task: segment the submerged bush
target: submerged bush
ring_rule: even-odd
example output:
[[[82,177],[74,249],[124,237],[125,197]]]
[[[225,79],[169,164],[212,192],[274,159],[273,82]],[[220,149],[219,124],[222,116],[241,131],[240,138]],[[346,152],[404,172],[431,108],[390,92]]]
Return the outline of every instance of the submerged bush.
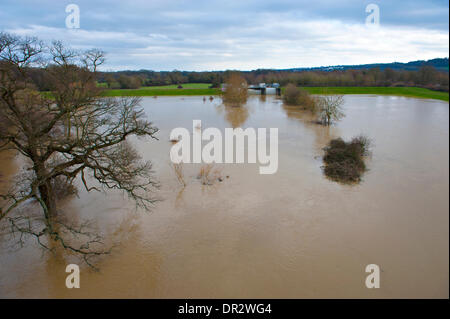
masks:
[[[303,89],[297,87],[293,84],[288,84],[285,91],[283,96],[283,100],[286,105],[296,106],[300,106],[308,110],[315,111],[315,100],[310,96],[309,92]]]
[[[221,173],[219,169],[212,169],[214,168],[213,164],[205,164],[200,167],[200,170],[197,176],[197,180],[198,179],[201,181],[202,185],[213,185],[215,181],[220,181],[221,183],[222,179],[223,181]]]
[[[288,105],[298,105],[299,101],[300,91],[295,85],[290,83],[287,86],[284,93],[283,98],[284,103]]]
[[[346,183],[353,183],[361,181],[361,176],[366,170],[366,166],[364,162],[364,156],[368,156],[370,153],[370,139],[362,135],[353,138],[350,142],[346,142],[340,138],[331,140],[327,147],[324,147],[325,153],[323,160],[325,164],[324,168],[324,172],[326,176],[335,181]]]

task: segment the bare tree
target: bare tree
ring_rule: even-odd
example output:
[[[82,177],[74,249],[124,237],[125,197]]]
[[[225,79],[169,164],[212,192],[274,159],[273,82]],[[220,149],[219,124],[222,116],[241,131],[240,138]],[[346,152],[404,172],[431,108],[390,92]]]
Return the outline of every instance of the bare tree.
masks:
[[[325,95],[316,98],[315,105],[316,105],[315,109],[316,109],[319,115],[320,121],[325,125],[330,125],[332,122],[341,120],[345,115],[343,111],[342,106],[344,103],[344,99],[342,95]]]
[[[237,73],[232,73],[228,78],[225,84],[226,85],[225,90],[223,97],[225,103],[231,106],[239,106],[246,103],[248,96],[247,83],[245,79]]]
[[[112,99],[99,97],[100,90],[96,87],[96,70],[104,61],[104,54],[99,50],[90,50],[83,53],[64,47],[59,41],[47,46],[35,38],[24,38],[0,32],[0,117],[3,121],[0,126],[0,152],[13,148],[32,163],[26,168],[27,175],[9,192],[1,195],[0,222],[9,222],[13,231],[34,236],[43,247],[49,248],[48,242],[57,242],[64,248],[83,257],[89,265],[89,257],[107,253],[108,249],[93,249],[93,245],[101,243],[98,235],[85,231],[84,227],[62,222],[62,212],[58,211],[56,185],[62,181],[69,188],[76,179],[80,179],[86,190],[115,189],[123,190],[140,206],[148,209],[155,199],[150,196],[152,188],[158,186],[151,173],[151,163],[141,161],[139,155],[126,141],[131,135],[155,137],[157,130],[146,118],[137,98]],[[31,219],[20,207],[34,201],[39,203],[43,225],[33,225]],[[51,92],[38,92],[29,74],[36,69],[44,73],[51,88]],[[71,244],[67,238],[67,234],[82,235],[87,239],[79,245]],[[90,185],[88,173],[97,186]]]

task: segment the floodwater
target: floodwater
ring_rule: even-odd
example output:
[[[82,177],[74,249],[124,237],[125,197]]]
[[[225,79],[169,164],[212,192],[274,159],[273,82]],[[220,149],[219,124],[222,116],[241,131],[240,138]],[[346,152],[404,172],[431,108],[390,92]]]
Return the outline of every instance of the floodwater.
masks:
[[[64,256],[45,253],[31,240],[23,248],[15,251],[3,240],[0,252],[0,297],[116,298],[449,298],[449,106],[447,102],[389,96],[349,95],[345,98],[345,118],[338,124],[329,128],[314,124],[306,113],[285,106],[275,97],[251,97],[244,108],[223,107],[219,99],[203,101],[202,97],[173,97],[143,98],[142,105],[149,117],[159,129],[159,140],[137,139],[132,141],[144,158],[152,160],[156,176],[162,187],[154,195],[161,199],[150,212],[136,211],[134,205],[120,193],[87,193],[80,188],[79,197],[61,202],[60,207],[70,218],[79,221],[89,217],[109,241],[118,243],[110,255],[98,261],[99,273],[81,264],[81,289],[65,288],[65,267],[69,262]],[[224,164],[216,166],[224,180],[210,185],[202,185],[197,177],[199,164],[185,164],[183,168],[186,185],[183,189],[169,163],[169,132],[176,127],[187,127],[192,134],[192,119],[202,119],[203,128],[212,127],[279,127],[279,168],[275,175],[259,175],[258,164]],[[367,160],[368,169],[359,185],[342,185],[326,179],[321,170],[322,149],[331,138],[340,137],[347,139],[362,133],[373,139],[373,156]],[[381,268],[380,289],[367,289],[365,267],[369,264],[377,264]],[[4,156],[1,160],[2,179],[6,181],[18,165]]]

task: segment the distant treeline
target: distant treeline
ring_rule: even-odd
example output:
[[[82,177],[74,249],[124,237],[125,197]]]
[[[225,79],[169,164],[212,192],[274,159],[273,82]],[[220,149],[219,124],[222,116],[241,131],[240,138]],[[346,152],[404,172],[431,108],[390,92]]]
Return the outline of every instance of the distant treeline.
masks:
[[[418,71],[395,70],[388,68],[383,70],[376,68],[361,70],[308,71],[292,71],[260,70],[239,72],[251,84],[264,83],[278,83],[283,86],[292,83],[298,86],[415,86],[449,92],[449,73],[436,70],[433,66],[424,65]],[[126,71],[102,73],[99,76],[99,82],[110,88],[137,88],[141,86],[152,86],[190,83],[211,83],[211,87],[219,87],[234,71],[212,72],[184,72],[180,71],[164,72],[144,71]]]
[[[356,65],[349,65],[327,66],[307,68],[298,68],[286,69],[286,71],[301,71],[320,70],[324,71],[339,70],[350,70],[367,69],[378,68],[382,70],[388,68],[396,70],[400,70],[417,71],[421,67],[425,65],[429,65],[435,67],[438,71],[449,72],[449,58],[435,58],[435,59],[425,60],[418,60],[405,63],[398,62],[388,63],[379,63]]]
[[[143,86],[155,86],[191,83],[210,83],[212,88],[218,87],[227,80],[230,74],[238,72],[244,77],[249,84],[266,83],[278,83],[282,86],[292,83],[298,86],[371,86],[399,86],[422,87],[445,92],[449,92],[449,71],[440,71],[431,65],[423,65],[416,70],[396,70],[389,68],[382,69],[378,68],[362,69],[333,70],[329,71],[317,70],[270,70],[236,71],[195,72],[185,71],[163,71],[159,72],[146,70],[134,71],[98,72],[98,83],[105,88],[114,88],[131,89]],[[36,84],[40,90],[48,90],[44,74],[37,69],[32,73]]]

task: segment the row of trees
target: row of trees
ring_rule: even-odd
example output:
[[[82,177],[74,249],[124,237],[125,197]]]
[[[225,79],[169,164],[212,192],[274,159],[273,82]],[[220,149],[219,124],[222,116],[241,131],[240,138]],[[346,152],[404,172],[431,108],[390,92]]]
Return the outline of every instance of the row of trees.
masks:
[[[329,72],[323,71],[285,72],[271,72],[260,74],[253,80],[257,82],[267,82],[265,83],[277,82],[284,86],[289,83],[293,83],[299,86],[420,86],[443,91],[448,91],[449,81],[448,72],[442,72],[438,71],[432,66],[423,66],[417,71],[394,70],[388,68],[382,71],[378,68],[363,70],[356,70],[334,71]]]
[[[159,72],[144,70],[138,71],[127,71],[109,72],[99,73],[99,82],[107,83],[110,86],[118,86],[120,77],[131,77],[140,81],[140,85],[145,86],[155,86],[190,83],[210,83],[214,87],[219,87],[221,83],[225,82],[231,72],[188,72],[176,71],[167,72],[165,71]]]
[[[402,70],[395,70],[388,68],[382,70],[378,68],[355,70],[311,71],[292,71],[258,70],[238,73],[249,83],[279,83],[283,86],[292,83],[298,86],[419,86],[449,92],[449,79],[448,72],[439,71],[431,65],[422,65],[418,71]],[[121,88],[126,89],[137,88],[141,86],[153,86],[191,83],[210,83],[212,87],[218,87],[228,79],[236,71],[210,72],[184,72],[180,71],[160,72],[142,70],[140,71],[97,72],[97,80],[109,88]],[[37,68],[30,71],[30,75],[39,89],[45,91],[50,89],[44,72]]]
[[[283,87],[289,83],[293,83],[299,86],[419,86],[437,90],[448,91],[449,83],[448,72],[443,72],[439,71],[430,65],[423,65],[419,70],[415,71],[399,70],[395,70],[388,68],[382,70],[378,68],[355,70],[313,71],[291,71],[259,70],[244,72],[239,72],[248,83],[280,83]],[[190,83],[211,83],[212,87],[217,87],[226,81],[234,71],[214,72],[183,72],[179,71],[165,72],[143,71],[127,71],[104,73],[99,73],[99,82],[108,83],[108,87],[122,87],[121,78],[132,77],[136,83],[140,80],[140,85],[149,86]]]
[[[116,77],[109,73],[102,77],[103,81],[102,83],[104,83],[103,87],[107,87],[109,89],[135,89],[139,88],[144,85],[145,80],[141,77],[143,76],[129,75],[121,74],[120,76]]]

